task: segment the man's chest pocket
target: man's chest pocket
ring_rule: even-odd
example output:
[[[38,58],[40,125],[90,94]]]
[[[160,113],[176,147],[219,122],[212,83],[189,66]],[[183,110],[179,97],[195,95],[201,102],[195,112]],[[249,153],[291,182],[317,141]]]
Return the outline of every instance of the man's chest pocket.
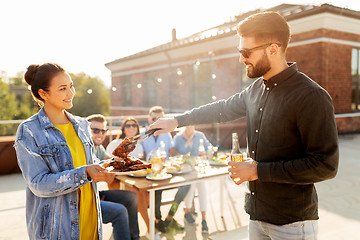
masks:
[[[259,141],[263,144],[270,147],[279,147],[284,146],[286,139],[286,133],[285,135],[286,130],[289,126],[289,123],[286,114],[282,111],[280,111],[280,108],[275,109],[271,109],[273,110],[270,112],[265,111],[261,122],[261,126],[259,130]]]

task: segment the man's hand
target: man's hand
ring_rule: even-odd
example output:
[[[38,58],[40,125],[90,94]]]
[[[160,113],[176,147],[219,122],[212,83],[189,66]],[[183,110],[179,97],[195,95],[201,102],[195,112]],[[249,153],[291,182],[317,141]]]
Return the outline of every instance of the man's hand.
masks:
[[[160,128],[161,128],[161,130],[157,130],[154,134],[154,136],[156,136],[163,133],[168,133],[174,130],[178,125],[178,124],[177,120],[173,117],[169,118],[159,118],[157,121],[150,125],[149,129]]]
[[[105,181],[106,181],[110,178],[115,176],[115,173],[112,173],[108,172],[108,170],[102,167],[98,164],[90,164],[92,165],[87,165],[86,168],[87,175],[90,176],[91,179],[96,182]]]
[[[234,180],[235,184],[239,185],[243,182],[256,180],[258,179],[257,170],[257,162],[250,158],[247,159],[247,160],[243,162],[239,162],[229,161],[228,163],[229,169],[228,169],[230,177]]]

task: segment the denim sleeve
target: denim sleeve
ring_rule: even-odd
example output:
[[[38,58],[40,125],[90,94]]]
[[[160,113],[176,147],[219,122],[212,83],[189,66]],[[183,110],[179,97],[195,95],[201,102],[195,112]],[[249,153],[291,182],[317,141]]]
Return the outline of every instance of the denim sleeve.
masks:
[[[22,126],[20,126],[16,137],[15,146],[16,154],[18,159],[18,163],[29,189],[38,197],[54,197],[69,193],[76,190],[89,182],[86,172],[86,167],[84,166],[74,169],[62,171],[53,169],[50,169],[49,164],[39,153],[39,148],[36,143],[30,130],[28,129],[24,131]]]

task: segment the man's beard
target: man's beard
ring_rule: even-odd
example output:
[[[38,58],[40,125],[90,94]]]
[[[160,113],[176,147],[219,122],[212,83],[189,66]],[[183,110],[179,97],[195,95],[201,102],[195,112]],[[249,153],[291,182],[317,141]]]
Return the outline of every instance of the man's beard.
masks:
[[[256,65],[251,64],[251,69],[248,69],[247,72],[247,76],[250,78],[258,78],[266,74],[271,68],[269,60],[268,60],[266,52],[264,50],[264,53],[261,59],[256,64]]]

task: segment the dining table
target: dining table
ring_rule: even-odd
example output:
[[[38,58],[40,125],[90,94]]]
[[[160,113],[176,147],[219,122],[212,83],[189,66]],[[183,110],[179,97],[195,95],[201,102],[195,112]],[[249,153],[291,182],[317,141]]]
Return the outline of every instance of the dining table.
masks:
[[[215,179],[219,179],[220,183],[220,194],[219,198],[220,210],[221,217],[223,217],[223,195],[224,189],[225,179],[228,175],[228,169],[227,165],[213,165],[209,164],[204,168],[200,169],[198,166],[194,167],[191,171],[181,174],[173,173],[170,178],[167,174],[168,178],[150,179],[145,176],[143,177],[127,175],[117,175],[116,177],[121,183],[121,188],[130,188],[134,189],[140,193],[144,194],[149,195],[149,226],[150,239],[153,240],[155,239],[155,191],[160,190],[164,190],[186,185],[198,182],[207,181]]]

